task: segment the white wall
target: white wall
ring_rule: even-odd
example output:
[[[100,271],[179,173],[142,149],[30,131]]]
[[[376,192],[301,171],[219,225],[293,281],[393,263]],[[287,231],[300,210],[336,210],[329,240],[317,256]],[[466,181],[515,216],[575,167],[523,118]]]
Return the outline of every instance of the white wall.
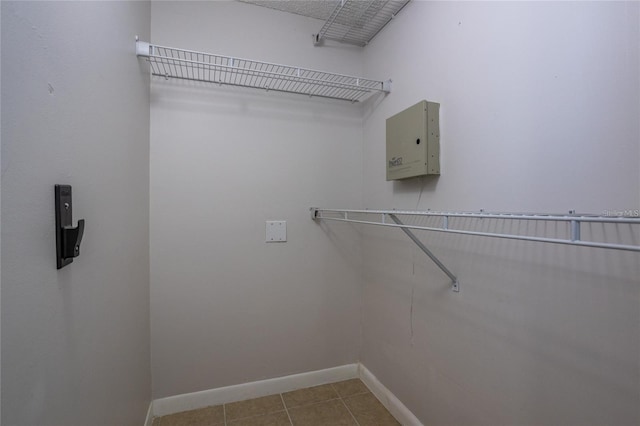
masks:
[[[2,423],[6,425],[142,425],[150,399],[148,215],[149,189],[149,77],[134,55],[134,35],[149,37],[150,9],[149,2],[2,2]],[[56,182],[73,185],[74,220],[85,218],[86,226],[80,257],[64,269],[55,270],[54,191]]]
[[[1,255],[0,258],[0,365],[1,367],[1,352],[2,354],[1,345],[1,317],[2,319],[1,310],[1,276],[2,278],[1,269]],[[1,246],[1,233],[2,228],[1,213],[2,212],[1,205],[1,183],[2,177],[0,172],[0,248]],[[2,399],[1,392],[2,376],[1,371],[2,369],[0,368],[0,424],[2,419],[1,408],[1,403]],[[2,12],[1,14],[2,9],[0,6],[0,47],[2,44]],[[1,54],[0,57],[0,93],[2,93],[1,60]],[[0,148],[2,145],[2,133],[0,130]],[[0,102],[0,121],[3,114],[1,112],[2,108],[1,106],[2,102]],[[0,165],[2,160],[1,149],[0,150]]]
[[[516,2],[413,2],[365,49],[364,64],[368,73],[394,79],[393,92],[383,102],[367,110],[364,128],[364,208],[566,212],[570,209],[598,213],[610,209],[640,209],[640,130],[639,3]],[[640,361],[640,256],[632,253],[430,233],[421,234],[423,240],[461,280],[462,292],[452,294],[446,277],[400,231],[363,229],[363,363],[426,424],[571,424],[639,424]],[[423,99],[441,102],[442,173],[441,177],[385,183],[384,119]],[[605,239],[638,238],[625,227],[600,229],[594,226],[588,232],[601,232]]]
[[[308,210],[311,205],[360,206],[362,183],[362,108],[356,104],[248,89],[212,86],[152,79],[151,104],[151,280],[153,396],[157,398],[352,363],[359,359],[360,248],[358,235],[348,226],[326,230],[311,220]],[[356,75],[361,73],[361,50],[342,46],[314,48],[310,35],[323,24],[318,21],[236,2],[154,2],[152,6],[152,43]],[[265,243],[265,220],[287,220],[287,243]]]
[[[640,207],[640,128],[639,5],[635,3],[478,3],[414,1],[364,50],[335,45],[314,49],[309,38],[320,22],[233,2],[154,2],[149,35],[149,3],[2,3],[2,421],[6,424],[141,424],[149,399],[149,314],[154,398],[361,361],[426,424],[638,424],[640,389],[640,260],[637,254],[520,242],[426,234],[423,239],[461,279],[462,293],[450,293],[446,277],[397,231],[363,228],[363,237],[349,226],[311,222],[308,206],[567,211],[634,209]],[[134,34],[155,43],[394,80],[394,93],[362,107],[345,103],[236,88],[207,87],[192,83],[153,81],[150,99],[145,67],[132,57]],[[390,183],[384,181],[384,119],[424,98],[441,102],[442,177]],[[54,270],[52,184],[73,184],[76,217],[88,220],[81,258],[63,270]],[[264,244],[264,221],[288,220],[288,243]],[[625,228],[589,229],[608,238],[640,238]],[[149,158],[149,99],[151,103],[151,153]],[[149,251],[151,264],[151,313],[149,309]]]

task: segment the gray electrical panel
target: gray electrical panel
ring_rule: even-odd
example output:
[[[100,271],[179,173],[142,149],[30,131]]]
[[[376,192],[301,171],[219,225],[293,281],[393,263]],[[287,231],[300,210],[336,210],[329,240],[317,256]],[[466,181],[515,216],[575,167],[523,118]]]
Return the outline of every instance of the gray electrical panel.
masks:
[[[440,151],[439,104],[424,100],[391,117],[386,120],[386,181],[396,180],[425,175],[440,175],[440,164],[439,157]]]

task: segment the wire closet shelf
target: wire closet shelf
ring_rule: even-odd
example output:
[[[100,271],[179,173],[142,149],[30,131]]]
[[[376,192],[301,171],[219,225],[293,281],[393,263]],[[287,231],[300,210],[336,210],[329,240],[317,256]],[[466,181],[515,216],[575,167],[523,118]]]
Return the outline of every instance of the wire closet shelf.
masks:
[[[325,39],[361,46],[367,45],[395,16],[410,0],[338,0],[335,8],[318,33],[314,35],[314,44],[319,44]]]
[[[313,221],[335,221],[400,228],[451,280],[451,288],[453,292],[460,292],[460,283],[456,275],[443,264],[437,257],[411,230],[435,231],[449,233],[551,243],[640,252],[640,216],[636,209],[630,213],[635,217],[617,217],[617,213],[609,216],[571,213],[567,215],[560,215],[541,213],[529,213],[525,214],[509,213],[408,211],[394,210],[360,210],[311,208],[310,210]],[[531,223],[536,224],[540,221],[553,224],[564,223],[566,226],[551,226],[554,237],[532,234],[522,234],[518,232],[499,232],[490,225],[495,224],[496,220],[500,222],[505,220]],[[614,230],[618,239],[626,239],[625,243],[612,243],[599,240],[594,236],[599,233],[587,228],[584,234],[581,227],[583,223],[600,224],[628,225],[635,228],[626,233],[621,233],[619,228]],[[404,223],[408,219],[419,223]],[[543,234],[549,230],[543,228]]]
[[[348,222],[400,228],[404,230],[420,230],[520,240],[629,251],[640,252],[640,218],[637,210],[632,211],[630,216],[622,216],[617,213],[609,215],[582,214],[572,213],[566,215],[542,213],[506,213],[411,211],[389,210],[355,210],[311,208],[312,219]],[[478,230],[480,221],[468,222],[463,219],[487,219],[517,221],[538,221],[562,223],[567,224],[554,231],[559,235],[553,237],[506,232],[493,231],[489,229]],[[634,227],[626,232],[616,232],[619,238],[625,238],[625,243],[599,241],[590,230],[585,230],[582,225],[591,223],[610,224],[624,224]],[[406,224],[397,220],[398,216],[405,217],[422,217],[430,218],[428,224]],[[391,223],[386,218],[392,218]]]
[[[145,57],[150,64],[151,74],[156,76],[224,85],[229,85],[291,93],[356,102],[363,101],[374,93],[390,93],[390,81],[380,81],[292,66],[175,48],[155,45],[146,42],[136,41],[136,52],[139,57]]]

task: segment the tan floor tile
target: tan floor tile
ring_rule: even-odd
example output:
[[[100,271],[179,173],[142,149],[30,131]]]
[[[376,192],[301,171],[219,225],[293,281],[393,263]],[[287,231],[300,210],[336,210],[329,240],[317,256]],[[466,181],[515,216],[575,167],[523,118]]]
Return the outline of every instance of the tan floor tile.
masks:
[[[155,418],[153,422],[153,426],[224,426],[224,416],[223,405],[215,406],[172,414]]]
[[[288,411],[294,426],[351,426],[356,424],[353,418],[344,405],[341,400],[332,400],[323,402],[289,409]]]
[[[382,404],[374,395],[370,393],[363,394],[354,396],[344,399],[344,402],[361,426],[383,426],[400,425]]]
[[[372,393],[368,393],[345,398],[344,399],[345,403],[351,412],[355,414],[360,413],[371,411],[377,411],[382,410],[386,411],[386,408],[377,399]]]
[[[400,424],[389,412],[385,410],[386,411],[370,411],[357,414],[353,414],[360,426],[400,426]]]
[[[282,395],[284,402],[287,408],[291,408],[329,400],[338,398],[338,395],[334,389],[330,384],[327,384],[284,393]]]
[[[248,417],[263,415],[285,410],[282,400],[279,394],[267,396],[243,401],[242,401],[225,404],[225,408],[227,421]]]
[[[337,392],[342,398],[369,392],[369,390],[366,386],[361,380],[357,378],[331,384]]]
[[[231,421],[226,424],[229,426],[291,426],[291,423],[287,414],[284,410],[280,412],[274,413]]]

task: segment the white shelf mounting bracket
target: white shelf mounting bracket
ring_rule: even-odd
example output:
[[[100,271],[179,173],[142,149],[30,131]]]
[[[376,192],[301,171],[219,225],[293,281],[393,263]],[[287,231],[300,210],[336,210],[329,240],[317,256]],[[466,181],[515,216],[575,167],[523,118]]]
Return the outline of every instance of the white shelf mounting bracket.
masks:
[[[460,292],[460,287],[458,279],[427,247],[417,238],[413,232],[407,228],[403,227],[399,229],[401,229],[424,253],[452,280],[452,291],[456,292]],[[399,225],[404,226],[404,224],[396,215],[392,214],[387,214],[395,223]]]
[[[136,38],[136,55],[138,56],[149,57],[151,53],[150,50],[150,43],[141,41]]]
[[[460,292],[460,286],[458,278],[435,256],[395,214],[387,212],[382,212],[380,225],[386,225],[385,220],[386,216],[390,217],[395,224],[438,266],[451,280],[452,282],[451,288],[453,292]],[[349,222],[375,224],[371,222],[364,222],[349,219],[348,215],[348,211],[342,211],[342,219],[328,218],[324,218],[321,213],[320,209],[311,207],[310,210],[311,218],[315,221],[322,219],[337,220]]]

